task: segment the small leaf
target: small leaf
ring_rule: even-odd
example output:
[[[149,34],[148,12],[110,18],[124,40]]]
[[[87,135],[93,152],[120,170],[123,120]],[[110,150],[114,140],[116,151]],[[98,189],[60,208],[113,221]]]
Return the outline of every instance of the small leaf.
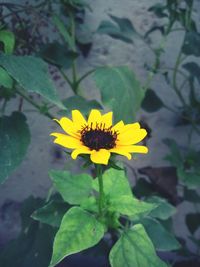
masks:
[[[40,56],[45,60],[51,64],[58,66],[58,67],[67,69],[71,67],[74,60],[78,57],[78,53],[76,53],[72,51],[69,50],[67,45],[61,45],[60,43],[56,42],[52,43],[50,43],[42,47],[40,53],[39,51],[39,56]]]
[[[95,71],[94,76],[95,81],[97,86],[100,90],[103,103],[111,109],[115,115],[115,122],[122,120],[127,123],[133,122],[137,111],[139,110],[144,94],[143,90],[135,76],[135,74],[126,66],[121,66],[119,67],[105,67],[99,68]]]
[[[0,69],[0,85],[5,87],[9,89],[11,89],[13,86],[13,80],[9,75],[6,70],[4,70],[1,66]]]
[[[58,263],[65,257],[72,254],[76,253],[91,247],[97,244],[101,240],[104,235],[104,226],[99,222],[96,219],[93,215],[85,211],[78,207],[72,207],[64,216],[61,225],[57,233],[54,241],[53,252],[52,258],[49,267],[53,267]]]
[[[125,231],[120,238],[115,244],[111,250],[109,257],[110,262],[112,267],[133,267],[131,266],[138,267],[167,267],[167,265],[162,261],[158,257],[155,250],[153,245],[146,232],[144,228],[141,224],[137,224],[130,229]]]
[[[190,74],[190,75],[194,77],[198,80],[198,81],[200,85],[200,67],[197,63],[193,62],[189,62],[185,64],[184,63],[183,68],[185,68]]]
[[[143,99],[141,107],[146,111],[149,112],[154,112],[158,110],[163,107],[163,103],[162,101],[153,90],[149,89],[146,92],[144,99]]]
[[[105,171],[103,175],[104,192],[109,199],[116,198],[123,196],[128,196],[133,197],[133,195],[127,178],[125,174],[124,170],[120,170],[110,169],[106,171]],[[93,187],[97,192],[99,189],[98,185],[98,181],[97,177],[94,181],[93,179]]]
[[[182,47],[182,52],[187,55],[196,55],[194,56],[199,57],[200,55],[200,34],[196,32],[187,32],[185,38],[184,43]]]
[[[130,39],[130,35],[125,32],[122,32],[118,26],[113,23],[109,21],[102,21],[97,30],[97,33],[102,34],[106,34],[115,39],[117,39],[123,41],[127,43],[133,43],[133,41],[131,37]]]
[[[117,212],[123,215],[126,215],[134,219],[135,218],[139,216],[143,216],[148,214],[157,207],[157,204],[144,202],[145,201],[141,201],[129,196],[123,195],[125,196],[121,196],[114,198],[109,199],[109,210]]]
[[[31,216],[34,219],[46,224],[48,224],[54,227],[59,227],[62,219],[64,215],[69,208],[69,205],[63,202],[59,201],[52,201],[35,211],[34,212]]]
[[[81,113],[85,114],[85,115],[89,113],[91,109],[103,109],[103,107],[95,100],[88,100],[83,98],[83,97],[77,95],[68,98],[64,100],[63,101],[64,106],[67,108],[67,112],[69,115],[73,109],[77,109],[81,111]]]
[[[0,42],[3,42],[4,46],[4,52],[7,54],[12,54],[13,50],[14,50],[15,42],[15,37],[13,33],[9,31],[3,30],[1,31],[0,32]]]
[[[200,168],[194,169],[193,168],[188,170],[187,169],[179,168],[177,170],[177,175],[178,177],[188,189],[195,189],[199,187],[200,185]]]
[[[176,212],[176,208],[166,201],[166,200],[156,196],[155,196],[144,199],[149,203],[155,204],[158,206],[152,211],[151,211],[149,216],[150,216],[163,220],[165,220],[169,218]]]
[[[86,174],[73,175],[68,171],[57,171],[53,170],[49,172],[50,177],[54,185],[58,191],[62,196],[64,200],[70,204],[80,204],[83,200],[87,199],[92,189],[92,178],[90,175]]]
[[[121,40],[128,43],[133,43],[133,37],[138,35],[132,23],[129,19],[125,18],[119,18],[115,16],[111,15],[109,15],[111,18],[116,24],[111,23],[113,22],[107,21],[102,21],[98,29],[97,30],[98,33],[103,34],[107,34],[112,37],[112,38]]]
[[[31,56],[20,56],[8,55],[0,54],[0,65],[7,70],[7,71],[26,91],[38,93],[54,104],[61,108],[65,108],[61,102],[58,97],[57,93],[50,78],[48,74],[48,66],[42,59]]]
[[[84,200],[83,201],[80,206],[85,210],[98,213],[99,209],[98,210],[97,199],[94,197],[92,196]]]
[[[67,28],[64,24],[62,20],[60,19],[58,15],[53,15],[53,21],[57,28],[67,44],[68,44],[71,50],[74,50],[75,46],[74,42],[72,38],[67,30]]]
[[[153,12],[154,12],[155,15],[159,18],[168,17],[168,16],[164,11],[166,10],[166,6],[163,5],[159,3],[158,3],[154,5],[149,8],[148,11]]]
[[[184,200],[191,202],[200,203],[200,195],[196,192],[194,191],[196,190],[191,190],[186,187],[184,189]]]
[[[141,178],[139,179],[138,179],[136,184],[133,188],[133,193],[137,198],[141,198],[145,196],[150,196],[154,190],[154,186],[148,181],[142,178]]]
[[[4,182],[7,177],[18,167],[24,158],[26,154],[30,140],[30,134],[28,126],[26,122],[26,118],[22,113],[18,112],[14,112],[11,116],[6,116],[0,117],[0,146],[1,150],[0,163],[0,183]]]
[[[168,146],[170,150],[171,153],[164,158],[170,162],[170,163],[176,167],[182,167],[183,163],[183,159],[181,153],[180,154],[180,149],[176,142],[173,139],[167,138],[163,140],[164,144]]]
[[[145,34],[144,38],[146,38],[152,33],[156,31],[160,31],[160,32],[163,36],[165,32],[165,30],[164,26],[154,26],[150,28]]]
[[[132,35],[133,37],[136,33],[136,31],[132,23],[129,19],[125,18],[119,18],[115,16],[111,15],[109,15],[114,22],[118,25],[122,33],[125,33],[130,36]]]
[[[186,223],[188,228],[192,235],[193,235],[200,226],[199,224],[200,220],[200,213],[190,213],[186,215]]]
[[[144,227],[153,244],[154,245],[156,250],[163,251],[167,251],[176,250],[180,248],[180,245],[173,235],[166,230],[158,221],[152,218],[148,217],[149,218],[144,218],[140,221]]]

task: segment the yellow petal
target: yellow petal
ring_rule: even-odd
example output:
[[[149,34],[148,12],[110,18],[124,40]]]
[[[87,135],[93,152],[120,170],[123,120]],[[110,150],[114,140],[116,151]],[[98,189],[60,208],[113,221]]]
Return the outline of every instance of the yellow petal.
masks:
[[[72,118],[75,125],[75,127],[79,128],[80,129],[85,125],[87,124],[85,119],[82,114],[81,114],[79,110],[72,110]]]
[[[49,135],[56,137],[56,140],[55,138],[54,143],[58,144],[64,147],[72,149],[80,147],[82,145],[79,139],[75,138],[74,137],[59,133],[52,133]]]
[[[116,132],[120,132],[121,129],[123,129],[124,125],[123,121],[120,121],[112,127],[112,130]]]
[[[97,164],[102,164],[107,165],[108,163],[109,157],[110,159],[110,152],[108,150],[104,149],[100,149],[99,151],[93,150],[90,157],[91,161]]]
[[[130,130],[123,132],[119,134],[118,133],[117,141],[117,145],[128,145],[135,144],[139,142],[144,139],[144,138],[147,134],[147,131],[144,129],[139,129],[137,130]]]
[[[127,151],[131,153],[144,153],[144,154],[148,153],[148,148],[145,146],[131,145],[133,146],[123,146],[119,147],[122,148],[122,149]]]
[[[93,128],[95,128],[97,124],[99,124],[101,122],[101,118],[102,116],[99,110],[93,109],[92,109],[89,115],[88,120],[88,125],[92,127]]]
[[[109,112],[103,115],[102,116],[101,121],[102,125],[106,128],[110,128],[108,127],[112,126],[112,120],[113,112]]]
[[[140,125],[137,121],[137,123],[129,124],[124,125],[123,129],[122,127],[120,133],[123,133],[127,131],[132,131],[139,130],[140,129]]]
[[[89,148],[85,146],[81,146],[81,147],[76,149],[71,153],[71,157],[74,159],[76,159],[79,154],[91,154],[92,152]]]
[[[65,117],[62,117],[60,120],[54,119],[62,128],[64,131],[70,135],[77,136],[77,137],[80,136],[80,133],[78,133],[78,129],[74,127],[74,126],[73,122],[69,119]]]
[[[128,158],[128,160],[131,160],[132,156],[131,155],[128,151],[118,148],[114,148],[114,149],[109,150],[110,152],[119,154],[120,155],[124,156]]]
[[[146,146],[130,145],[125,146],[125,145],[123,146],[117,146],[117,147],[110,150],[110,152],[112,152],[119,153],[123,151],[125,153],[144,153],[144,154],[148,153],[148,148]]]

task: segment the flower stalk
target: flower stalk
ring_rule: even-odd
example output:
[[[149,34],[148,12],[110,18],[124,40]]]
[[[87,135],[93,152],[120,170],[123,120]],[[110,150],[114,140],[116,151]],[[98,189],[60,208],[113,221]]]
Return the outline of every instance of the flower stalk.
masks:
[[[98,200],[99,214],[101,218],[103,214],[104,198],[103,182],[102,171],[102,166],[101,164],[97,164],[95,165],[96,169],[96,173],[98,178],[99,190],[99,198]]]

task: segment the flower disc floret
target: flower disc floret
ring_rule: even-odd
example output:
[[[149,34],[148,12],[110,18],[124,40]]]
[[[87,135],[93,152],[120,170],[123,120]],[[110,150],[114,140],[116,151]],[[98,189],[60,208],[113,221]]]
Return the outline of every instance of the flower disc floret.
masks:
[[[95,129],[92,128],[92,124],[91,126],[85,126],[81,132],[81,140],[84,145],[92,150],[94,150],[98,151],[101,149],[110,149],[115,147],[116,145],[117,136],[117,132],[111,130],[111,127],[107,128],[105,128],[105,123],[103,126],[102,123],[99,127],[98,123],[95,127]]]
[[[55,119],[56,122],[61,126],[65,133],[59,133],[55,132],[50,134],[55,137],[54,143],[58,144],[64,147],[72,150],[71,157],[75,160],[79,154],[89,154],[91,161],[97,164],[108,164],[111,153],[115,153],[127,157],[130,161],[131,157],[131,153],[147,153],[149,149],[145,146],[136,144],[143,140],[147,134],[146,130],[141,128],[139,123],[128,124],[126,125],[121,121],[114,125],[112,123],[112,112],[109,112],[103,115],[98,110],[92,109],[87,120],[84,117],[78,110],[72,110],[72,119],[67,118],[63,117],[59,120]]]

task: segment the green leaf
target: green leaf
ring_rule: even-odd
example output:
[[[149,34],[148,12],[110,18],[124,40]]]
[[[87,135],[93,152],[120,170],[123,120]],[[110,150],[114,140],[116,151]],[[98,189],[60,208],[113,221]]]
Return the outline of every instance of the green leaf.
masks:
[[[56,91],[50,78],[48,74],[48,66],[42,59],[31,56],[20,56],[8,55],[0,54],[0,65],[7,70],[10,76],[12,76],[25,90],[29,92],[33,92],[37,93],[41,95],[51,102],[55,104],[61,108],[65,108],[59,99]]]
[[[91,247],[97,244],[101,240],[104,235],[104,226],[98,221],[96,219],[93,215],[85,211],[78,207],[72,207],[64,216],[61,225],[57,233],[54,241],[52,258],[49,267],[53,267],[58,263],[65,257],[72,254],[76,253]]]
[[[119,18],[115,16],[111,15],[109,15],[110,17],[116,24],[113,23],[109,21],[102,21],[97,30],[98,33],[103,34],[107,34],[113,38],[116,39],[118,39],[127,43],[133,43],[133,37],[137,36],[137,33],[132,23],[129,19],[125,18]]]
[[[159,3],[158,3],[154,5],[149,8],[148,11],[153,12],[154,12],[155,15],[159,18],[168,17],[168,16],[164,11],[166,10],[166,6]]]
[[[156,205],[155,204],[151,204],[140,201],[134,198],[132,191],[127,178],[124,171],[125,170],[108,169],[103,175],[104,193],[107,201],[108,209],[112,212],[117,212],[124,215],[131,216],[141,215],[149,213],[150,211],[156,207]],[[93,188],[98,192],[99,188],[98,187],[98,179],[96,178],[93,182]]]
[[[54,23],[59,31],[61,35],[64,39],[65,41],[69,46],[71,50],[74,50],[75,46],[73,39],[70,35],[68,31],[67,32],[67,28],[63,22],[59,17],[58,15],[53,15],[53,17],[52,18]]]
[[[97,203],[98,205],[97,200],[95,197],[92,196],[88,198],[84,200],[83,200],[80,206],[85,210],[93,212],[98,213],[99,209]]]
[[[133,189],[133,193],[137,198],[141,198],[145,196],[149,196],[152,195],[153,190],[154,192],[154,188],[152,184],[148,181],[140,177],[137,181],[136,185],[134,185]]]
[[[120,238],[115,244],[111,250],[109,257],[110,262],[112,267],[149,267],[167,267],[167,265],[157,257],[154,247],[146,232],[144,228],[140,223],[130,229],[125,231]]]
[[[62,219],[64,215],[69,208],[69,205],[66,203],[59,201],[50,201],[49,203],[35,211],[34,212],[31,216],[34,219],[46,224],[48,224],[54,227],[59,227]]]
[[[100,90],[103,103],[110,108],[114,112],[115,116],[115,121],[119,121],[122,120],[126,123],[133,122],[134,118],[135,120],[136,113],[139,109],[141,105],[141,102],[144,96],[144,93],[139,83],[136,78],[134,73],[126,66],[122,66],[118,67],[105,67],[99,68],[95,71],[94,76],[95,81],[97,86]]]
[[[146,38],[152,33],[156,31],[159,31],[163,36],[165,32],[165,30],[164,26],[152,26],[145,34],[144,38]]]
[[[200,85],[200,67],[197,63],[193,62],[189,62],[185,64],[184,63],[183,68],[185,68],[190,74],[190,75],[194,77],[198,80],[198,81]]]
[[[53,240],[55,233],[54,229],[47,225],[43,225],[40,223],[33,220],[30,216],[34,210],[40,207],[42,203],[41,199],[37,199],[30,197],[21,204],[22,223],[22,227],[21,232],[17,238],[11,241],[2,248],[0,254],[0,261],[2,266],[7,267],[15,266],[16,267],[43,267],[48,266],[52,252]]]
[[[3,30],[1,31],[0,32],[0,42],[3,42],[4,46],[4,52],[7,54],[12,54],[13,50],[14,50],[15,42],[15,37],[13,33],[9,31]]]
[[[149,89],[146,92],[144,99],[143,99],[141,107],[146,111],[149,112],[153,112],[157,111],[161,108],[163,107],[163,103],[162,101],[153,90]]]
[[[154,246],[156,250],[163,251],[167,251],[176,250],[180,248],[180,245],[173,235],[166,230],[157,220],[147,217],[149,218],[144,218],[140,221],[144,227]]]
[[[130,36],[131,35],[135,35],[136,31],[132,23],[129,19],[125,18],[119,18],[113,15],[109,15],[114,22],[118,25],[121,31],[126,33]]]
[[[179,168],[177,170],[177,175],[178,177],[188,189],[195,189],[199,187],[200,185],[200,168],[194,169],[193,168],[188,170],[187,169]]]
[[[18,112],[14,112],[11,116],[4,116],[0,118],[0,146],[1,150],[0,163],[0,183],[4,182],[7,177],[18,167],[24,158],[26,154],[28,146],[30,142],[30,134],[28,126],[26,122],[26,118],[22,113]]]
[[[150,216],[163,220],[165,220],[169,218],[176,212],[176,208],[167,202],[166,200],[156,196],[152,196],[154,197],[150,197],[144,200],[148,202],[148,203],[157,204],[157,208],[156,208],[152,211],[151,211],[149,216]]]
[[[191,202],[200,203],[200,195],[196,192],[193,190],[191,190],[185,187],[184,190],[184,200]]]
[[[40,56],[45,60],[51,64],[58,66],[59,68],[63,68],[67,69],[71,67],[73,62],[78,56],[78,54],[70,50],[69,50],[67,45],[63,45],[57,42],[53,42],[55,43],[50,43],[42,47],[40,53],[39,51],[39,56]]]
[[[110,170],[105,171],[103,175],[104,192],[105,194],[109,199],[116,198],[123,196],[128,196],[133,197],[133,196],[129,182],[125,174],[124,170],[108,169]],[[93,188],[98,192],[99,189],[98,184],[98,179],[97,177],[94,181],[93,179]]]
[[[199,57],[200,55],[200,34],[194,31],[195,32],[187,32],[185,38],[184,43],[182,47],[182,52],[187,55],[193,55],[197,57]]]
[[[186,223],[188,228],[192,235],[193,235],[200,226],[199,224],[200,220],[200,213],[189,213],[191,214],[187,214],[186,217]]]
[[[9,75],[6,70],[4,70],[1,66],[0,68],[0,85],[10,89],[13,87],[13,81],[11,77]]]
[[[70,114],[73,109],[77,109],[81,111],[81,113],[85,114],[85,115],[89,113],[91,109],[103,109],[103,107],[95,100],[88,100],[83,98],[83,97],[76,95],[77,96],[72,96],[64,100],[63,101],[64,106],[67,108],[67,113]]]
[[[176,142],[173,139],[167,138],[163,140],[164,144],[168,146],[170,150],[171,153],[164,158],[170,162],[170,163],[176,167],[182,167],[183,165],[183,160],[182,156],[180,152],[180,149]]]
[[[121,196],[114,198],[109,199],[109,210],[117,212],[123,215],[126,215],[134,219],[134,218],[146,215],[148,214],[157,207],[157,204],[144,202],[145,201],[141,201],[129,196],[123,195],[125,196]]]
[[[110,15],[111,19],[117,24],[115,24],[109,21],[102,21],[97,30],[97,33],[104,34],[106,34],[115,39],[118,39],[127,43],[133,43],[133,37],[136,33],[136,32],[131,22],[131,21],[126,18],[118,18],[112,15]]]
[[[87,174],[83,174],[75,175],[72,174],[68,171],[57,171],[53,170],[49,172],[50,177],[54,185],[58,191],[62,196],[64,200],[70,204],[80,204],[83,200],[87,199],[91,192],[92,188],[92,181],[93,181],[91,176]]]

